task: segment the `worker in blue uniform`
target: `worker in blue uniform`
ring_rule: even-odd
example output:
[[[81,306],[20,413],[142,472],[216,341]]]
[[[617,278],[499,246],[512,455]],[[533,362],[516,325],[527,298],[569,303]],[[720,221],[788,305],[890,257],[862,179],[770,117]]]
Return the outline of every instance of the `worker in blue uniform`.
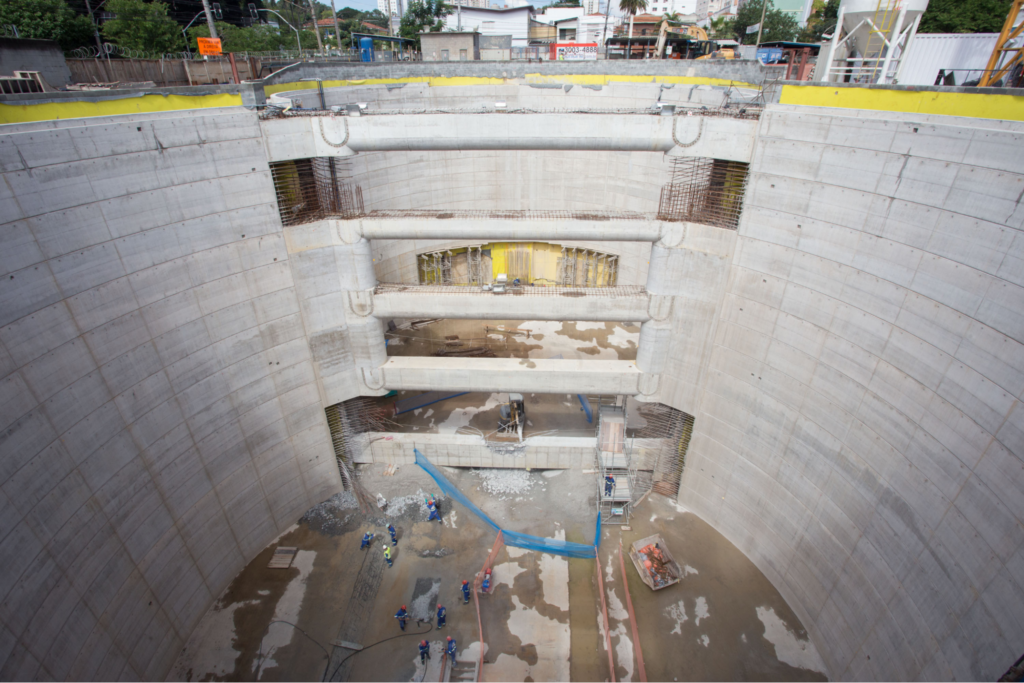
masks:
[[[361,546],[361,550],[365,549],[369,546],[375,535],[376,534],[369,532],[365,532],[362,539]]]
[[[391,549],[387,544],[383,544],[384,554],[385,559],[390,569],[393,565],[391,554]]]
[[[446,652],[450,658],[453,666],[457,663],[456,657],[456,653],[457,647],[456,640],[449,635],[447,638],[447,645]]]
[[[443,628],[446,624],[446,608],[441,605],[442,604],[437,604],[437,628],[439,629]]]
[[[425,664],[425,660],[430,659],[430,647],[428,641],[422,640],[419,646],[419,651],[421,659],[421,663]]]
[[[392,546],[397,546],[397,531],[393,525],[389,523],[388,527],[388,531],[391,537]]]
[[[464,604],[468,604],[470,599],[470,588],[468,580],[462,580],[462,591],[464,599]]]
[[[605,478],[605,496],[611,496],[615,485],[615,478],[611,474],[607,474]]]
[[[396,612],[395,617],[399,622],[401,630],[404,631],[406,627],[406,623],[410,619],[406,610],[406,605],[402,605],[400,609]]]

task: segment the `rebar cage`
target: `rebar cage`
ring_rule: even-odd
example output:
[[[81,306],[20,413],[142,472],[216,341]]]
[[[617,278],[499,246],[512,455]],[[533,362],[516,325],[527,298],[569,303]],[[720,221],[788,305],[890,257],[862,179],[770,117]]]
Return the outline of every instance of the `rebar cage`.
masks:
[[[270,163],[270,167],[276,192],[281,219],[284,226],[296,225],[322,219],[329,216],[349,218],[364,214],[361,189],[352,183],[350,167],[345,161],[334,157],[317,157]]]
[[[748,173],[748,164],[739,162],[699,157],[677,157],[672,159],[673,168],[670,183],[662,188],[657,219],[668,221],[687,221],[736,230],[739,221]]]

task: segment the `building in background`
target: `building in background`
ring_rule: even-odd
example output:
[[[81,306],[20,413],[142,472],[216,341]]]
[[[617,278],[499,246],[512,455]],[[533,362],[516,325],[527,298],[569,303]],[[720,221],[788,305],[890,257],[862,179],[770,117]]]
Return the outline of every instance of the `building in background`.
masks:
[[[453,6],[485,8],[489,7],[490,0],[453,0],[447,4]]]
[[[771,0],[775,9],[788,14],[798,21],[801,25],[805,24],[813,8],[813,0]],[[760,5],[763,0],[739,0],[739,7],[750,3]]]
[[[404,0],[377,0],[378,6],[378,10],[390,19],[393,26],[397,29],[396,17],[399,22],[404,13],[405,5]]]
[[[711,20],[720,17],[725,17],[730,18],[735,17],[739,7],[740,0],[697,0],[696,14],[700,17],[699,22],[701,25],[705,25]]]
[[[687,15],[696,13],[697,10],[698,0],[649,0],[649,4],[646,12],[650,14],[661,16],[665,14],[672,14]]]
[[[526,47],[529,43],[529,29],[531,16],[534,12],[533,5],[526,5],[521,7],[499,8],[462,7],[461,12],[455,12],[445,17],[445,31],[457,31],[460,14],[462,31],[474,31],[487,36],[511,36],[511,47]]]
[[[474,31],[445,31],[441,32],[421,32],[421,51],[423,61],[475,61],[480,59],[480,34]]]

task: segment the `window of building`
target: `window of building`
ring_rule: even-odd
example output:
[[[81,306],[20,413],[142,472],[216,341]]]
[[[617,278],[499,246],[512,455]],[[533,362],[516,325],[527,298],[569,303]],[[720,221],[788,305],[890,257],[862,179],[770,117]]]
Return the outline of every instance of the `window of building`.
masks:
[[[441,61],[445,62],[449,61],[449,50],[445,49],[441,49]]]

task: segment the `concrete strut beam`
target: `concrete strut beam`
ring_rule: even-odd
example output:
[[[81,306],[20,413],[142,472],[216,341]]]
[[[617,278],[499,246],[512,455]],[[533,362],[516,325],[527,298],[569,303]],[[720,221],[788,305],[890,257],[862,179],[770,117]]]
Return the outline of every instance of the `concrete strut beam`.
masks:
[[[697,156],[750,163],[758,121],[704,116],[659,116],[651,114],[619,114],[573,113],[541,114],[492,112],[471,114],[453,113],[380,114],[355,117],[339,116],[294,117],[261,121],[270,162],[310,157],[347,156],[360,152],[486,150],[571,150],[661,152],[679,156]]]
[[[670,227],[657,220],[601,219],[530,220],[508,219],[467,219],[457,218],[445,219],[410,217],[367,217],[353,220],[338,220],[338,229],[351,240],[361,236],[367,239],[468,239],[486,241],[519,240],[628,241],[657,242]]]
[[[386,390],[445,390],[475,392],[508,391],[534,393],[584,393],[638,395],[641,374],[633,361],[554,360],[548,359],[515,359],[407,357],[391,357],[380,369]]]
[[[585,296],[547,296],[516,295],[511,292],[499,295],[479,291],[478,287],[464,293],[443,293],[431,295],[425,291],[388,292],[376,293],[373,298],[373,315],[380,319],[401,318],[447,318],[493,320],[570,320],[608,322],[646,322],[651,317],[648,311],[649,299],[647,295],[631,295],[603,294],[597,288]],[[426,287],[422,290],[438,289]]]

